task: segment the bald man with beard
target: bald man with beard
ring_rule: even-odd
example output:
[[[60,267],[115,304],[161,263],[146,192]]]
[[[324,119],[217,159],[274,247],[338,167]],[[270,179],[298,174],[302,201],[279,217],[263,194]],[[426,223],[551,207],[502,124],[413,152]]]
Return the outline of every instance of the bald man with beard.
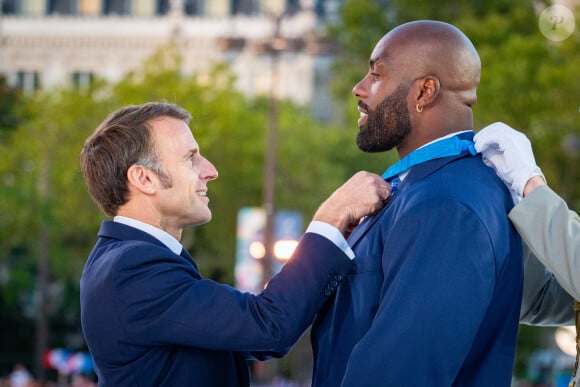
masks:
[[[400,160],[388,168],[382,176],[392,184],[392,194],[386,207],[376,215],[365,218],[347,240],[357,256],[354,273],[342,281],[335,296],[327,302],[316,318],[312,331],[314,358],[313,386],[445,386],[494,387],[510,385],[514,361],[523,279],[521,240],[506,216],[513,206],[509,191],[491,168],[485,166],[473,145],[473,106],[477,100],[476,92],[480,79],[481,63],[476,50],[468,38],[454,26],[436,21],[415,21],[398,26],[380,40],[371,54],[368,72],[353,88],[359,112],[357,144],[364,152],[384,152],[396,147]]]

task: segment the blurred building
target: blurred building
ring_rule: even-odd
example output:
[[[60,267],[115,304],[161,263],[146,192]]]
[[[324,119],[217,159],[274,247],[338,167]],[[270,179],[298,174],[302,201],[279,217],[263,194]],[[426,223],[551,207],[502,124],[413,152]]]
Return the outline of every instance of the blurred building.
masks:
[[[115,82],[129,71],[137,67],[160,46],[172,42],[178,47],[183,57],[182,72],[204,74],[217,62],[227,62],[236,75],[238,88],[249,97],[270,93],[273,55],[278,57],[278,96],[289,98],[300,104],[310,104],[314,115],[320,119],[332,118],[330,96],[327,90],[329,67],[332,61],[333,48],[319,37],[324,25],[336,15],[339,0],[0,0],[0,75],[4,75],[11,86],[19,86],[28,92],[39,88],[68,87],[83,87],[97,76]]]

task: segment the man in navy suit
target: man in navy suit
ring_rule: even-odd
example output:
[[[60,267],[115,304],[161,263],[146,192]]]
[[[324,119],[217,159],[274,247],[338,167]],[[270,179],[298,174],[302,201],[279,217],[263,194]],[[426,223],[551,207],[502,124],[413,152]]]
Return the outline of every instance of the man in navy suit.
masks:
[[[312,331],[314,358],[313,386],[420,386],[441,387],[446,386],[497,387],[510,385],[514,361],[522,287],[522,263],[521,240],[506,217],[513,205],[509,191],[474,151],[472,106],[476,104],[481,65],[476,49],[463,33],[451,25],[435,21],[414,21],[393,29],[380,40],[371,54],[368,73],[353,89],[360,114],[357,144],[362,151],[381,152],[396,148],[400,159],[382,175],[393,185],[393,193],[386,207],[376,215],[368,217],[354,230],[348,240],[356,255],[355,270],[343,280],[334,296],[317,316]]]
[[[353,253],[344,239],[361,217],[377,211],[388,196],[389,186],[380,176],[364,172],[357,173],[320,206],[290,261],[259,295],[242,293],[229,286],[203,278],[191,257],[179,242],[183,229],[205,223],[211,219],[207,183],[218,178],[218,171],[201,153],[188,125],[191,115],[176,105],[165,103],[149,103],[123,108],[111,114],[86,141],[81,153],[81,165],[89,192],[105,213],[113,218],[102,223],[96,244],[87,260],[81,279],[81,313],[82,329],[95,364],[100,386],[221,386],[248,386],[250,381],[245,359],[253,357],[261,359],[284,354],[312,322],[316,313],[352,268]]]

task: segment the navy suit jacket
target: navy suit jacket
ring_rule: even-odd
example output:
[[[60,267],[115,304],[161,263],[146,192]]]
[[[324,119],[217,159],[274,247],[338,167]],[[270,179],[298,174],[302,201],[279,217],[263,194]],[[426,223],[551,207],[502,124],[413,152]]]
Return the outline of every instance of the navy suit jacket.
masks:
[[[256,358],[285,354],[312,322],[316,313],[341,280],[352,268],[352,262],[332,242],[317,234],[307,233],[303,236],[293,257],[260,295],[243,293],[229,286],[203,278],[188,253],[177,255],[155,238],[144,232],[126,225],[105,220],[98,233],[99,238],[85,265],[81,280],[81,313],[82,329],[95,364],[100,386],[166,386],[171,387],[194,386],[249,386],[249,379],[246,361],[251,351]]]
[[[508,219],[507,215],[513,205],[509,192],[493,171],[484,165],[479,157],[459,156],[432,160],[413,167],[386,208],[357,227],[349,239],[356,255],[355,271],[341,283],[333,300],[328,302],[315,320],[311,336],[314,353],[313,386],[434,386],[502,387],[510,385],[514,361],[522,287],[522,262],[521,241]]]

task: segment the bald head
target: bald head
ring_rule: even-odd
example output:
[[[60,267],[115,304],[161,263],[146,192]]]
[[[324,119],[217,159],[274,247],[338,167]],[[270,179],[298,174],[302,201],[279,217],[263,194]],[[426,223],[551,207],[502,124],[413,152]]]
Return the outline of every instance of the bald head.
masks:
[[[479,56],[471,41],[457,28],[447,23],[436,21],[422,20],[407,23],[394,28],[380,40],[375,49],[379,57],[383,54],[397,66],[406,71],[409,78],[414,79],[430,74],[437,76],[444,87],[451,90],[475,90],[479,83],[481,67]]]
[[[480,81],[481,63],[476,49],[467,37],[457,28],[445,22],[422,20],[400,25],[389,32],[377,43],[370,57],[368,74],[353,89],[353,93],[359,100],[360,120],[359,147],[364,150],[373,151],[387,150],[396,146],[401,157],[424,144],[451,133],[473,129],[473,117],[472,106],[478,101],[476,92]]]

